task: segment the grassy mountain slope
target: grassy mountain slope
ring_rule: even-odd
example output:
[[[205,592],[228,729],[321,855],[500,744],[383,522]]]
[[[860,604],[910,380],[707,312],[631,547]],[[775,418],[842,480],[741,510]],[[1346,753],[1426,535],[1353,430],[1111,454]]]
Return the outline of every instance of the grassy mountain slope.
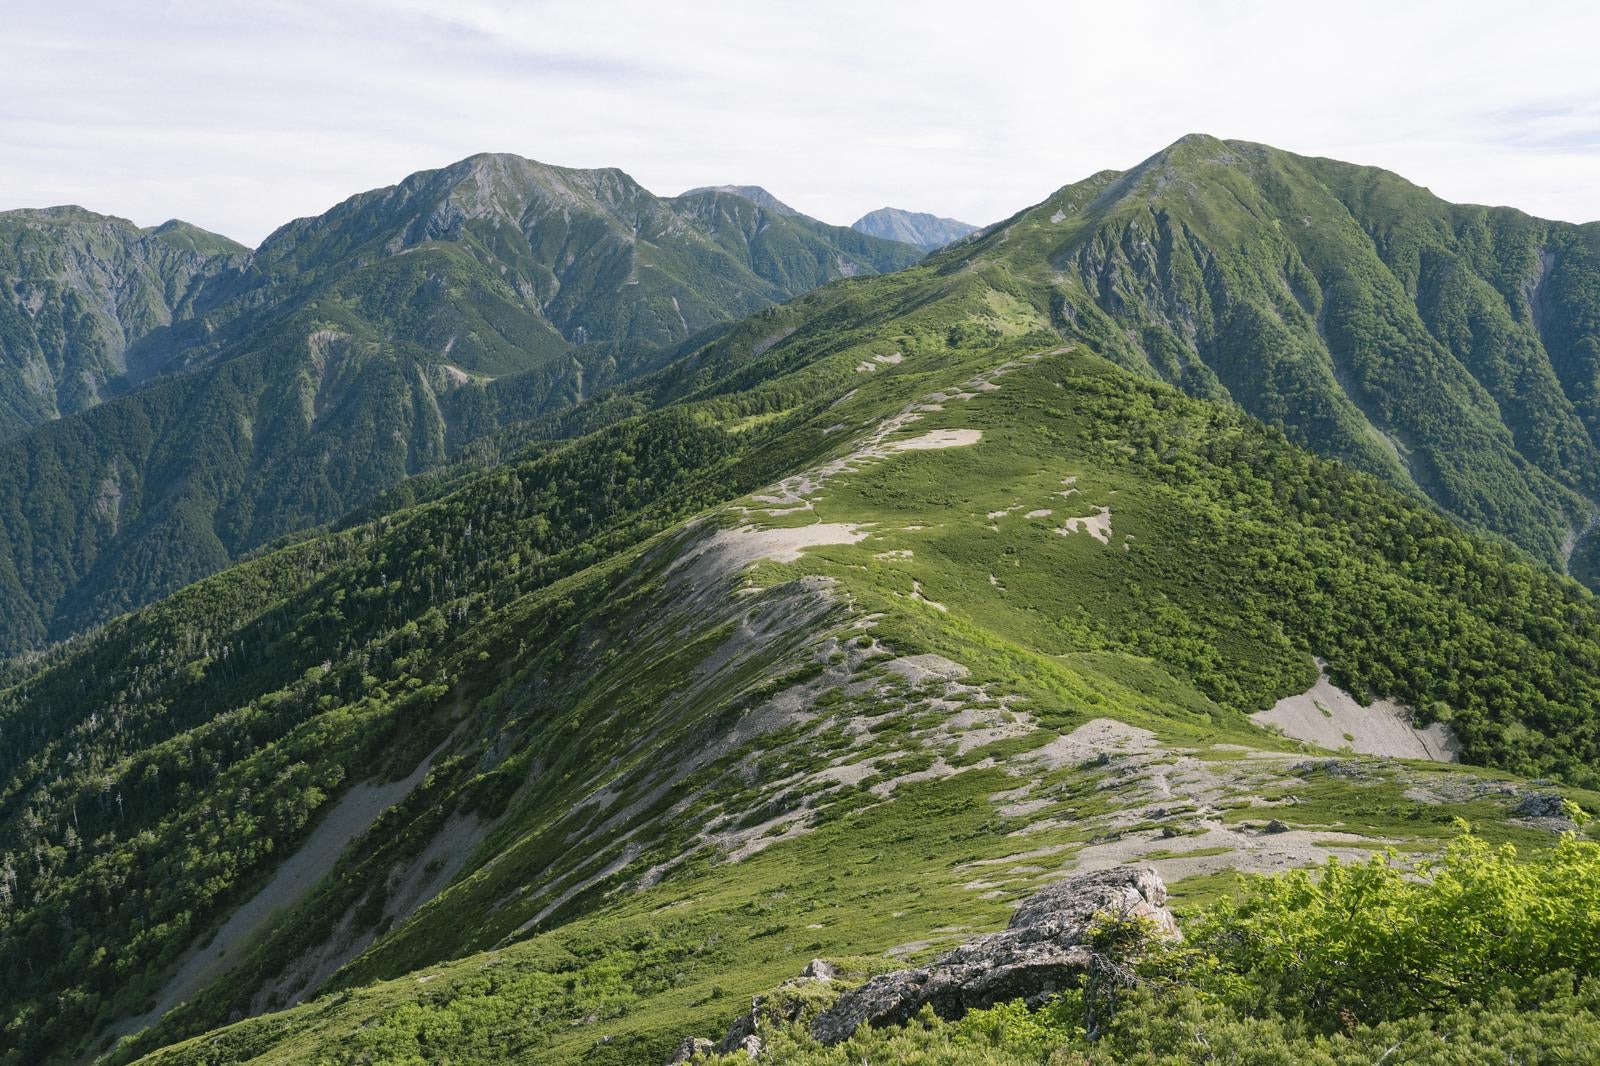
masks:
[[[138,342],[188,314],[198,293],[217,275],[237,267],[247,249],[177,219],[146,231],[127,221],[71,207],[0,212],[0,441],[13,437],[42,422],[91,407],[109,394],[127,370],[128,350]]]
[[[892,275],[832,285],[759,315],[630,387],[551,419],[539,432],[568,442],[220,573],[16,675],[0,699],[1,971],[7,1042],[17,1062],[64,1057],[151,1025],[114,1057],[150,1052],[167,1062],[497,1058],[621,1063],[663,1057],[680,1034],[725,1022],[729,1003],[791,975],[809,956],[927,952],[927,931],[998,925],[1010,901],[1067,867],[1148,858],[1195,900],[1216,893],[1235,869],[1275,868],[1385,845],[1426,852],[1468,816],[1492,838],[1547,845],[1549,829],[1514,813],[1527,792],[1506,771],[1593,784],[1600,616],[1593,595],[1508,547],[1470,534],[1381,480],[1313,456],[1229,405],[1194,399],[1057,335],[1053,293],[1008,258],[953,255]],[[1371,759],[1314,760],[1244,716],[1312,684],[1314,655],[1361,697],[1394,696],[1452,721],[1476,769]]]
[[[350,199],[318,218],[294,221],[207,282],[170,323],[147,316],[122,370],[143,388],[0,445],[0,655],[36,648],[175,590],[258,547],[331,519],[412,474],[439,466],[467,445],[660,365],[691,337],[833,278],[897,268],[921,256],[915,249],[763,209],[726,193],[664,201],[616,170],[572,171],[510,156],[477,156]],[[168,223],[144,241],[205,247],[193,230]]]
[[[1600,472],[1591,400],[1597,364],[1593,283],[1600,228],[1534,220],[1516,211],[1451,205],[1387,172],[1298,156],[1257,145],[1190,136],[1124,174],[1108,172],[1062,190],[960,250],[969,259],[1003,256],[1051,291],[1053,324],[1125,364],[1154,372],[1197,395],[1226,396],[1309,447],[1423,492],[1455,516],[1510,538],[1560,568],[1591,520]]]

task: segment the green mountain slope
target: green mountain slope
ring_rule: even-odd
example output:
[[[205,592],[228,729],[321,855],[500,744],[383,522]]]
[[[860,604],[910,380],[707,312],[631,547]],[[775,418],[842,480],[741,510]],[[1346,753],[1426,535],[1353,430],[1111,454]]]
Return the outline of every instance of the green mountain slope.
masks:
[[[247,250],[227,239],[176,220],[145,231],[127,221],[71,207],[0,212],[0,442],[52,418],[88,409],[108,395],[127,373],[131,349],[191,313],[196,297],[215,276],[237,268]]]
[[[1547,847],[1551,823],[1519,814],[1532,789],[1509,775],[1560,775],[1587,805],[1600,743],[1590,709],[1600,686],[1600,613],[1593,595],[1508,545],[1465,532],[1413,494],[1304,450],[1229,404],[1193,397],[1057,334],[1060,305],[1030,259],[952,253],[893,275],[836,283],[752,318],[634,383],[526,428],[532,452],[494,470],[414,486],[415,504],[367,516],[226,570],[10,675],[0,705],[0,1010],[12,1062],[53,1061],[131,1039],[111,1057],[169,1062],[469,1060],[628,1062],[663,1060],[681,1034],[725,1024],[730,1005],[791,975],[811,956],[919,955],[939,936],[1003,923],[1009,903],[1065,870],[1144,859],[1195,900],[1217,893],[1234,870],[1279,868],[1387,846],[1429,852],[1466,816],[1490,838]],[[1450,722],[1472,767],[1365,757],[1319,759],[1245,717],[1316,682],[1315,656],[1360,705],[1390,696]]]
[[[853,228],[831,226],[797,212],[759,187],[723,187],[690,191],[672,201],[677,209],[690,217],[754,272],[779,284],[791,292],[802,292],[835,278],[890,272],[910,265],[922,257],[921,247],[898,239],[860,233]]]
[[[148,313],[118,370],[142,388],[0,446],[0,655],[35,648],[175,590],[262,545],[334,518],[410,475],[439,466],[470,444],[661,364],[692,336],[834,278],[898,268],[921,257],[918,250],[761,208],[726,193],[661,200],[617,170],[573,171],[515,157],[484,155],[352,198],[318,218],[297,220],[273,234],[254,253],[200,279],[170,322]],[[191,229],[168,223],[144,241],[206,247]]]
[[[785,246],[754,254],[743,237],[705,209],[705,201],[748,203],[738,195],[711,193],[668,199],[656,197],[619,170],[573,170],[506,155],[477,155],[440,171],[422,172],[393,187],[355,196],[325,215],[292,223],[267,238],[253,263],[263,278],[292,280],[296,287],[356,260],[392,255],[435,242],[450,242],[493,269],[570,343],[605,341],[668,344],[840,276],[898,268],[919,258],[914,250],[885,241],[868,241],[833,227],[806,227],[783,210],[760,210],[752,227],[803,231],[814,238],[803,254],[816,257],[824,236],[846,239],[853,247],[834,250],[847,265],[797,270]]]
[[[890,207],[884,207],[866,214],[851,225],[852,229],[872,236],[899,241],[930,251],[936,250],[976,231],[978,227],[953,219],[940,217],[924,212],[912,212]]]
[[[1226,396],[1302,443],[1425,494],[1460,519],[1505,535],[1560,568],[1592,519],[1600,470],[1592,406],[1597,346],[1593,277],[1600,250],[1600,227],[1544,222],[1511,210],[1449,205],[1392,174],[1243,143],[1190,136],[1125,174],[1107,172],[1066,188],[960,250],[964,258],[1004,257],[1051,293],[1053,325],[1122,363],[1158,374],[1197,395]]]

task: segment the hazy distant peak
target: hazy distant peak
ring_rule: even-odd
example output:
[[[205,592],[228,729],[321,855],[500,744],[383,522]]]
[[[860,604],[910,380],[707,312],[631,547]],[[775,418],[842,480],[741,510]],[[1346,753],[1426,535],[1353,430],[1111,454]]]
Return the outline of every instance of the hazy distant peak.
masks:
[[[922,212],[913,212],[891,207],[884,207],[867,214],[852,224],[851,228],[867,235],[908,243],[927,251],[942,247],[979,229],[971,224]]]
[[[688,190],[681,195],[685,197],[715,193],[723,193],[737,196],[749,201],[764,209],[785,215],[796,215],[800,213],[777,198],[763,187],[754,185],[721,185],[700,187]]]

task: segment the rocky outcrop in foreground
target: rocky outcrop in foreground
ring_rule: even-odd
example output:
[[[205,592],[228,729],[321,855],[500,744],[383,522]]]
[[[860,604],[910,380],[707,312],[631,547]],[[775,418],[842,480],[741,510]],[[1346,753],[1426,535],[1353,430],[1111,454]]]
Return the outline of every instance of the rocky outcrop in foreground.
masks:
[[[1073,876],[1052,884],[1020,904],[1006,930],[977,937],[926,966],[883,974],[844,994],[811,1022],[811,1034],[829,1047],[847,1039],[862,1025],[885,1026],[905,1023],[928,1004],[940,1016],[954,1019],[972,1010],[1019,998],[1035,1007],[1056,992],[1081,985],[1096,965],[1108,962],[1091,943],[1101,917],[1145,920],[1159,935],[1180,936],[1161,877],[1151,868],[1118,868]],[[751,1010],[737,1018],[720,1044],[687,1036],[669,1063],[688,1062],[704,1054],[743,1051],[756,1058],[764,1047],[760,1030],[765,1020],[796,1020],[803,1006],[797,995],[778,1005],[765,996],[754,997]],[[835,967],[823,960],[813,960],[799,977],[785,984],[790,990],[836,979]]]
[[[1021,905],[1004,931],[975,938],[929,965],[880,975],[845,995],[812,1022],[812,1035],[826,1046],[844,1041],[863,1023],[879,1027],[905,1023],[927,1004],[941,1017],[956,1018],[971,1010],[1022,997],[1033,1006],[1056,992],[1079,985],[1089,971],[1095,953],[1090,943],[1092,929],[1100,915],[1145,919],[1168,936],[1179,936],[1175,919],[1166,906],[1165,884],[1152,868],[1119,868],[1074,876],[1047,887]]]

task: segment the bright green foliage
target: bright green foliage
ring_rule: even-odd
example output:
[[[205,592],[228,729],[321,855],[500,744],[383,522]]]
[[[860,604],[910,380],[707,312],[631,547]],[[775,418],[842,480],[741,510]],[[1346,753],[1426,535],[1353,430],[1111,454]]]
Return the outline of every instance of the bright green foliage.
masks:
[[[213,463],[135,522],[151,572],[186,581],[184,537],[215,539],[214,566],[265,536],[276,546],[4,674],[0,713],[0,1021],[11,1062],[80,1058],[137,1029],[114,1059],[153,1053],[168,1062],[466,1060],[496,1047],[515,1060],[620,1064],[662,1059],[683,1032],[725,1027],[731,1004],[791,976],[812,956],[917,956],[1004,920],[1008,902],[1117,847],[1201,875],[1176,887],[1191,902],[1223,892],[1270,811],[1305,849],[1434,851],[1459,815],[1532,852],[1553,843],[1547,824],[1510,820],[1526,785],[1485,767],[1591,785],[1599,752],[1600,612],[1591,593],[1501,540],[1466,531],[1423,501],[1399,465],[1374,476],[1301,449],[1296,420],[1268,427],[1232,405],[1178,391],[1204,392],[1208,363],[1148,339],[1186,371],[1160,371],[1050,255],[1091,229],[1067,217],[1149,202],[1106,177],[999,230],[898,273],[832,284],[701,339],[628,362],[625,342],[542,350],[540,328],[483,258],[509,241],[525,289],[553,292],[537,265],[583,233],[609,248],[605,225],[517,227],[475,226],[476,185],[435,205],[450,239],[385,212],[405,198],[388,189],[281,234],[281,273],[317,275],[316,307],[264,308],[307,329],[258,359],[245,352],[95,409],[131,448],[178,472],[208,444]],[[1393,697],[1452,721],[1475,768],[1312,758],[1243,717],[1312,683],[1314,655],[1356,696]],[[82,510],[62,506],[17,556],[19,571],[66,592],[112,562],[123,533],[73,538]],[[360,797],[417,773],[417,786],[324,851],[308,847]],[[312,855],[312,876],[235,938],[228,926],[291,861]],[[619,331],[677,320],[665,281],[607,319]],[[1536,492],[1493,429],[1472,434],[1510,498]],[[102,474],[41,448],[37,482],[62,477],[88,500]],[[568,370],[590,354],[615,361],[612,389],[586,399]],[[399,257],[366,242],[376,219],[402,240],[433,233]],[[511,165],[483,161],[474,180],[519,196]],[[328,527],[299,530],[361,491],[367,504]],[[816,534],[811,546],[739,557],[742,546]],[[595,259],[561,291],[617,282]],[[1084,728],[1135,746],[1090,759]],[[228,949],[191,983],[173,981],[212,944]],[[595,195],[641,206],[618,177],[601,175]],[[353,274],[316,271],[345,253],[373,258]],[[1215,233],[1249,226],[1216,197]],[[429,301],[439,287],[479,287],[483,299]],[[67,419],[38,434],[71,443],[85,422]],[[748,196],[719,208],[707,201],[729,225],[747,218]],[[1229,195],[1250,193],[1245,174],[1228,164]],[[428,342],[389,347],[391,323]]]
[[[1600,1052],[1600,989],[1590,982],[1574,993],[1570,983],[1557,979],[1537,1006],[1525,1009],[1502,995],[1485,1004],[1458,1007],[1438,1016],[1416,1016],[1376,1025],[1358,1025],[1335,1035],[1313,1033],[1284,1016],[1241,1014],[1186,987],[1156,995],[1135,992],[1128,1000],[1115,1028],[1101,1043],[1090,1045],[1075,1039],[1071,1023],[1052,1025],[1051,1008],[1031,1014],[1019,1003],[1005,1004],[949,1024],[928,1013],[901,1029],[867,1031],[833,1048],[823,1049],[789,1028],[772,1032],[762,1058],[779,1066],[859,1066],[863,1063],[914,1066],[1180,1066],[1225,1063],[1241,1066],[1370,1066],[1377,1062],[1399,1062],[1421,1066],[1499,1066],[1504,1063],[1575,1063],[1592,1061]],[[733,1066],[750,1060],[741,1053],[717,1061]]]
[[[1537,1006],[1551,993],[1550,974],[1561,973],[1569,984],[1600,976],[1600,916],[1592,905],[1600,886],[1600,846],[1568,836],[1547,852],[1522,857],[1511,844],[1494,847],[1469,833],[1452,842],[1439,858],[1424,860],[1409,868],[1384,855],[1356,865],[1332,861],[1318,872],[1294,871],[1274,878],[1250,879],[1239,902],[1224,901],[1187,927],[1188,947],[1217,969],[1199,982],[1245,1009],[1273,1009],[1292,1014],[1321,1029],[1394,1020],[1471,1003],[1503,1002],[1525,1009]]]
[[[609,853],[617,832],[572,805],[573,781],[608,785],[654,835],[626,871],[672,861],[710,817],[766,818],[762,787],[842,750],[817,740],[787,752],[782,735],[761,741],[765,772],[744,784],[738,749],[672,787],[701,801],[663,822],[671,766],[774,693],[817,676],[806,659],[758,659],[740,681],[680,704],[728,634],[710,610],[681,625],[658,568],[684,549],[681,531],[629,549],[675,516],[810,461],[803,426],[851,417],[926,386],[881,378],[835,406],[848,376],[787,416],[733,432],[718,427],[835,379],[830,357],[737,391],[716,380],[691,403],[617,425],[540,458],[471,480],[438,498],[338,535],[357,554],[286,588],[287,601],[260,617],[204,623],[207,603],[276,555],[214,579],[113,629],[17,691],[16,714],[53,714],[41,738],[71,737],[85,770],[57,784],[44,750],[19,775],[12,810],[34,809],[36,839],[57,840],[69,817],[93,818],[93,853],[51,850],[48,881],[24,870],[15,950],[63,961],[41,984],[62,981],[88,958],[98,996],[67,1002],[85,1013],[27,1023],[43,1036],[146,1003],[191,936],[273,866],[273,850],[291,847],[306,829],[272,829],[252,810],[231,816],[193,857],[120,884],[125,908],[103,916],[78,904],[146,866],[137,849],[200,835],[241,793],[292,801],[303,779],[359,780],[388,746],[395,777],[447,734],[454,707],[474,709],[458,752],[323,888],[240,964],[265,979],[324,941],[346,913],[380,919],[387,871],[422,849],[453,813],[504,817],[481,866],[412,918],[387,930],[335,985],[357,985],[500,944]],[[1193,400],[1083,354],[1058,354],[1008,373],[1000,390],[927,417],[982,426],[978,445],[902,456],[833,485],[816,517],[880,522],[880,541],[826,550],[807,563],[884,615],[876,632],[899,650],[946,653],[1030,700],[1035,716],[1061,730],[1094,713],[1113,713],[1197,739],[1248,738],[1248,726],[1189,686],[1211,686],[1220,699],[1268,699],[1306,684],[1305,650],[1282,634],[1301,632],[1358,680],[1393,656],[1451,664],[1449,640],[1415,624],[1403,603],[1452,617],[1461,635],[1484,626],[1506,658],[1479,674],[1451,665],[1464,694],[1536,662],[1543,610],[1508,611],[1518,597],[1473,595],[1478,579],[1436,584],[1437,565],[1402,566],[1414,550],[1465,560],[1532,596],[1566,601],[1583,634],[1593,605],[1582,591],[1413,507],[1377,482],[1306,455],[1233,410]],[[980,797],[1013,786],[998,776],[930,791],[928,811],[878,804],[861,789],[815,791],[801,801],[819,820],[815,848],[786,851],[790,880],[840,863],[841,848],[887,849],[913,865],[950,854],[950,840],[1003,849]],[[775,979],[762,924],[708,917],[706,899],[731,891],[730,911],[765,882],[747,861],[733,875],[696,861],[674,891],[693,903],[669,951],[688,952],[714,935],[734,954],[706,960],[691,985]],[[1087,503],[1112,498],[1127,550],[1013,523],[996,539],[981,516],[1021,492],[1059,490],[1062,474],[1039,455],[1069,456]],[[505,1030],[471,1020],[521,998],[563,1025],[588,1016],[587,998],[550,1000],[540,966],[522,962],[528,981],[497,980],[490,998],[457,980],[429,986],[443,1047],[469,1049]],[[1437,833],[1420,807],[1401,815],[1398,791],[1307,776],[1285,817],[1298,824],[1382,826],[1384,832]],[[653,1055],[690,992],[658,1001],[654,972],[627,972],[625,1001]],[[255,979],[220,985],[157,1030],[165,1040],[203,1029],[248,1006]],[[128,670],[164,610],[163,628],[191,618],[227,656],[172,647],[145,672]],[[545,920],[586,959],[621,934],[609,917],[569,927],[599,901],[591,894]],[[896,773],[929,767],[904,717],[889,713],[863,753],[896,757]],[[759,322],[701,355],[700,368],[747,374],[747,345],[775,325]],[[927,594],[948,610],[907,609],[905,573],[873,556],[911,543]],[[968,374],[997,355],[947,350],[944,331],[918,355]],[[814,298],[825,326],[795,331],[788,345],[837,343],[831,292]],[[1350,597],[1348,611],[1327,612],[1309,592],[1278,593],[1289,578]],[[214,869],[212,896],[191,893],[177,876],[186,861]],[[973,875],[954,870],[933,916],[957,910]],[[856,915],[830,950],[858,951],[876,934]],[[1579,687],[1586,658],[1549,652],[1552,671]],[[583,1036],[561,1028],[523,1032],[530,1051]],[[136,916],[153,911],[193,921],[142,933]],[[1544,759],[1570,749],[1504,725]],[[1499,735],[1487,710],[1457,717],[1484,737]],[[882,842],[850,816],[866,803],[882,821]],[[271,1046],[273,1027],[245,1026],[242,1047]],[[117,811],[102,784],[108,771],[133,802]],[[1023,757],[1051,733],[985,752]],[[299,1026],[344,1024],[301,1012],[293,1039],[314,1039]],[[361,1041],[400,1040],[402,1033],[363,1024]],[[116,730],[99,735],[90,708],[116,715]],[[85,674],[104,678],[87,699],[73,695]],[[893,710],[838,702],[840,717]],[[1270,548],[1292,565],[1248,565]],[[782,366],[794,353],[782,344],[763,357]],[[939,528],[898,533],[914,516]],[[791,589],[792,571],[761,582]],[[122,945],[94,963],[92,945]],[[930,812],[961,811],[958,826]],[[649,387],[671,390],[674,370]]]
[[[1140,964],[1145,985],[1123,1000],[1113,1024],[1098,1041],[1086,1038],[1081,991],[1067,992],[1034,1013],[1015,1001],[944,1022],[927,1011],[902,1029],[864,1030],[836,1048],[822,1049],[805,1032],[805,1020],[769,1031],[764,1059],[787,1066],[842,1066],[864,1062],[1038,1066],[1097,1063],[1177,1064],[1225,1062],[1266,1066],[1307,1063],[1332,1066],[1390,1060],[1411,1063],[1588,1062],[1600,1054],[1600,938],[1592,901],[1600,880],[1600,846],[1568,837],[1544,854],[1520,855],[1509,845],[1494,847],[1469,833],[1409,870],[1388,856],[1353,865],[1331,862],[1320,871],[1246,878],[1237,901],[1229,896],[1185,921],[1183,946],[1157,950]]]

